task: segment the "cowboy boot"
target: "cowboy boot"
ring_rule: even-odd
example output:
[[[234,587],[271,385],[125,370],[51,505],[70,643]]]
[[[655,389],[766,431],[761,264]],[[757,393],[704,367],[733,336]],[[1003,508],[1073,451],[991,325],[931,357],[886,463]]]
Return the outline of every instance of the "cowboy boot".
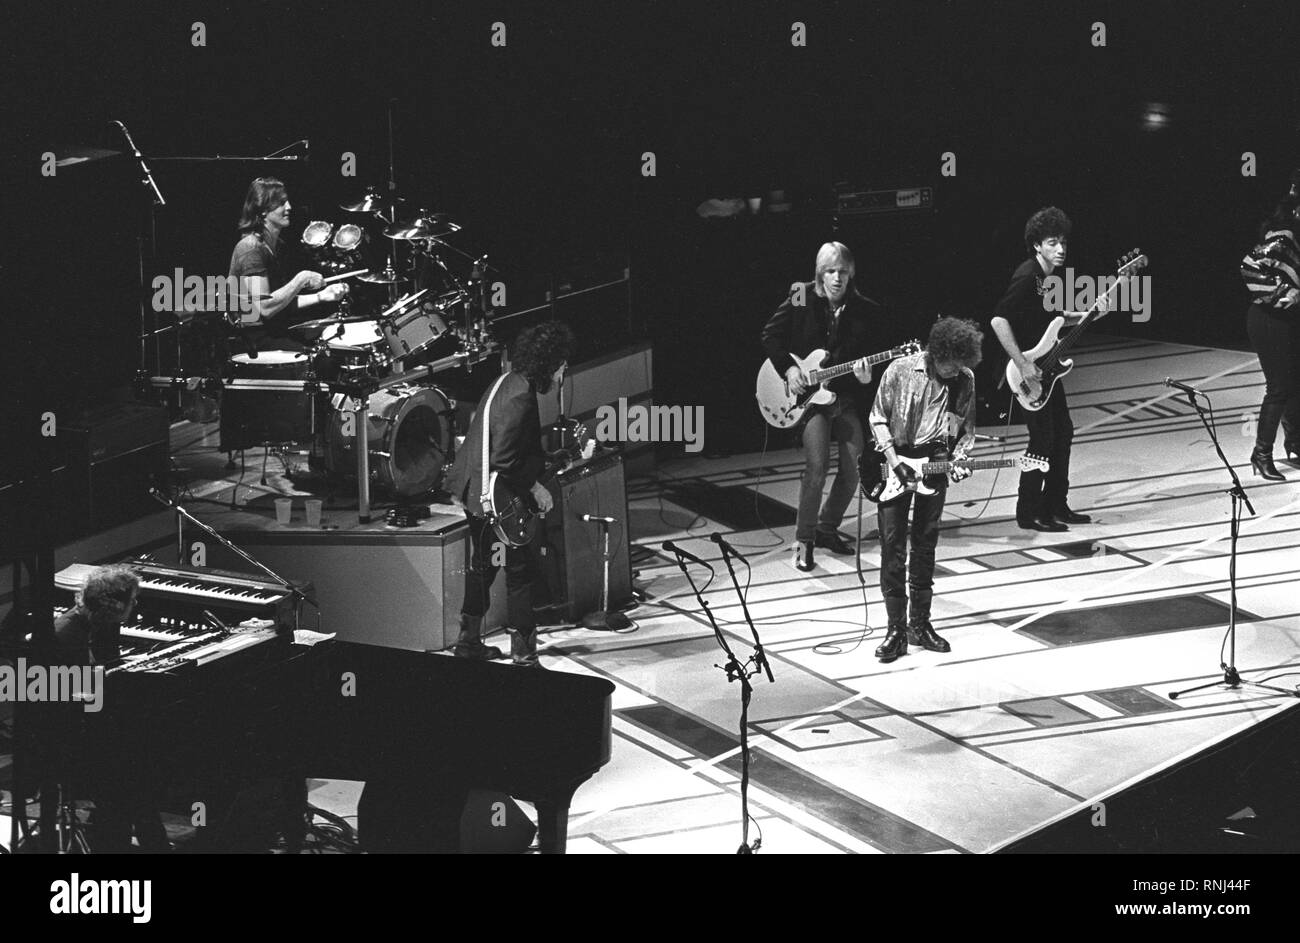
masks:
[[[525,634],[514,629],[509,630],[511,642],[511,657],[514,664],[519,666],[541,668],[537,653],[537,635],[535,629]]]
[[[937,634],[929,621],[932,596],[932,588],[920,589],[913,588],[911,592],[911,600],[910,615],[907,628],[907,637],[909,642],[934,652],[945,653],[951,651],[949,643]]]
[[[481,639],[483,617],[461,614],[459,636],[453,648],[454,656],[478,660],[490,660],[503,658],[503,652],[498,648],[484,644]]]
[[[901,656],[907,654],[908,643],[906,627],[907,601],[904,597],[885,596],[884,600],[888,618],[887,634],[875,653],[882,663],[889,663]]]

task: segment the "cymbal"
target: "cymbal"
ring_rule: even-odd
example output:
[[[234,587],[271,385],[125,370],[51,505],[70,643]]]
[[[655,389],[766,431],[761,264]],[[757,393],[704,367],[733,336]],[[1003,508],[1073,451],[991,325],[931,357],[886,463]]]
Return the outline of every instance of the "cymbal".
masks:
[[[384,230],[384,235],[393,239],[414,240],[436,238],[459,231],[461,227],[450,220],[448,214],[426,214],[413,219],[395,222]]]
[[[386,211],[395,204],[401,204],[407,201],[403,198],[389,198],[373,188],[369,188],[360,200],[354,203],[346,203],[340,204],[340,208],[345,211],[355,213],[372,213]]]
[[[394,273],[388,273],[384,271],[375,271],[368,274],[359,276],[358,280],[364,282],[375,284],[400,284],[408,282],[410,278]]]
[[[333,317],[304,322],[290,326],[288,330],[305,332],[329,327],[335,325],[366,322],[375,320],[373,316],[363,315],[356,315],[345,317]]]

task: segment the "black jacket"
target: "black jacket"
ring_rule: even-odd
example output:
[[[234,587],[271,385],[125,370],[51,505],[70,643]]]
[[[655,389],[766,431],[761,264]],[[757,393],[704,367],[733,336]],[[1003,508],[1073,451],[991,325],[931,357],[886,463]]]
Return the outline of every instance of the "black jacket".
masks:
[[[762,343],[769,360],[782,377],[792,363],[791,354],[804,357],[817,348],[827,348],[829,355],[821,366],[832,366],[879,352],[889,346],[880,339],[887,335],[885,307],[857,293],[852,284],[846,296],[833,342],[829,335],[831,312],[828,300],[814,292],[812,282],[802,284],[803,305],[795,304],[796,294],[793,290],[766,323],[762,332]],[[872,384],[863,385],[850,373],[831,381],[828,388],[857,405],[863,416],[869,407],[872,391],[885,365],[874,367]]]
[[[536,393],[527,379],[515,372],[509,372],[490,403],[491,425],[489,471],[501,472],[518,494],[528,493],[545,468],[546,458],[541,439],[541,427]],[[444,485],[449,494],[462,500],[472,515],[483,516],[484,512],[480,501],[481,487],[483,408],[488,399],[485,394]]]

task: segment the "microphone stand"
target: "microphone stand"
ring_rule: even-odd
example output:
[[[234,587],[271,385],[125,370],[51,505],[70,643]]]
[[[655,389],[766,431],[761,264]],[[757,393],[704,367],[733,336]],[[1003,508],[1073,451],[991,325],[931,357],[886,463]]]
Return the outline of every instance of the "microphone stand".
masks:
[[[155,347],[155,373],[161,373],[161,356],[158,347],[158,329],[156,313],[152,333],[149,329],[148,316],[145,246],[146,237],[143,232],[137,232],[137,263],[139,318],[139,366],[136,377],[138,385],[144,386],[150,373],[147,363],[148,353],[148,339],[152,337]],[[118,119],[110,122],[118,127],[141,171],[140,185],[150,192],[151,198],[148,213],[148,230],[149,252],[152,262],[157,262],[157,210],[167,204],[142,154],[124,123]],[[176,370],[180,370],[180,347],[179,312],[174,325],[176,356]],[[182,395],[178,390],[176,402],[178,409],[182,402]]]
[[[299,628],[300,608],[302,602],[310,602],[306,595],[294,584],[235,545],[208,525],[195,517],[178,502],[171,500],[156,488],[150,488],[150,497],[174,511],[177,515],[178,543],[183,547],[182,529],[184,520],[188,520],[220,544],[263,572],[285,589],[299,601],[294,608],[294,625],[295,631]],[[177,561],[183,563],[183,556]]]
[[[1300,698],[1300,692],[1242,679],[1235,662],[1237,601],[1236,582],[1237,547],[1241,516],[1241,508],[1243,504],[1252,516],[1256,514],[1233,467],[1226,458],[1220,446],[1215,429],[1208,419],[1195,394],[1185,391],[1189,405],[1195,409],[1232,481],[1232,487],[1226,490],[1231,500],[1229,573],[1230,595],[1229,629],[1229,656],[1227,662],[1220,665],[1224,672],[1223,679],[1168,693],[1171,700],[1195,691],[1222,685],[1232,690],[1246,685]]]
[[[692,591],[711,624],[716,640],[726,656],[725,665],[714,665],[725,673],[729,683],[739,681],[741,686],[740,738],[742,760],[741,783],[742,828],[742,843],[736,854],[753,854],[759,850],[761,839],[756,839],[752,846],[749,841],[748,785],[749,775],[748,711],[753,689],[749,679],[759,673],[759,667],[753,655],[744,664],[740,663],[720,629],[709,607],[691,576],[681,552],[673,547],[677,564],[691,585]]]

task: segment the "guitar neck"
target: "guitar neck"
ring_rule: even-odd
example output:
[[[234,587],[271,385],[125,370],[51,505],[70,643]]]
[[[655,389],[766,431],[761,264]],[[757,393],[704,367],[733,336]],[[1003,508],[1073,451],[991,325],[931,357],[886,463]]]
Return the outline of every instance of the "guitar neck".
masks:
[[[809,375],[811,383],[820,383],[852,372],[855,364],[859,361],[855,360],[826,368],[822,368],[811,371]],[[864,359],[867,365],[873,366],[879,363],[893,359],[896,355],[894,350],[889,350],[859,359]]]
[[[956,464],[974,470],[1016,466],[1020,462],[1016,457],[1006,459],[993,459],[969,460],[959,463],[952,461],[929,461],[922,464],[922,475],[927,476],[947,473]]]
[[[1091,306],[1078,323],[1059,340],[1046,359],[1060,356],[1070,349],[1087,326],[1099,318],[1098,310],[1103,302],[1107,300],[1116,289],[1124,276],[1118,274],[1112,283],[1096,302]]]

